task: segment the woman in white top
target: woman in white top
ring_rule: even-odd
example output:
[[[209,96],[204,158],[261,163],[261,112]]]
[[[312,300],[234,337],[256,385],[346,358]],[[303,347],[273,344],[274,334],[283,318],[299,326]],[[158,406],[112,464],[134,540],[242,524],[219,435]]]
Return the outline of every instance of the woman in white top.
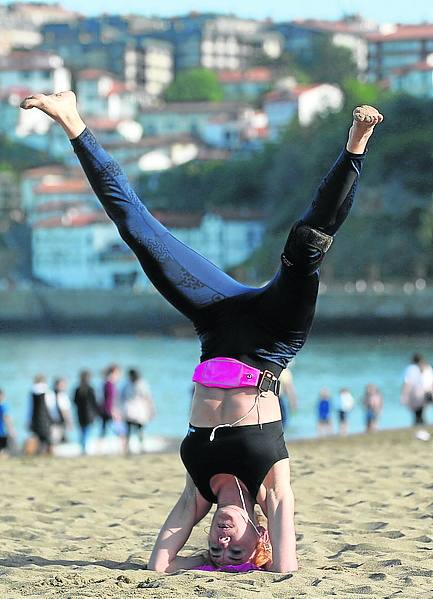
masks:
[[[123,388],[121,396],[122,402],[122,410],[123,416],[126,426],[125,453],[129,453],[129,444],[131,434],[134,428],[138,431],[141,447],[143,443],[143,437],[145,425],[154,418],[155,412],[154,405],[149,386],[140,376],[139,372],[135,369],[128,370],[128,380]]]

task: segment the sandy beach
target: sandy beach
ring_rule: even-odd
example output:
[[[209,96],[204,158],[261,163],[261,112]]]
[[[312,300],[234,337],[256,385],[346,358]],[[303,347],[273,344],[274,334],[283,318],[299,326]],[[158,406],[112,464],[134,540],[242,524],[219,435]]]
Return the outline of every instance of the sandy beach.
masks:
[[[244,598],[261,596],[285,599],[365,596],[373,598],[431,599],[433,593],[433,441],[423,442],[416,439],[413,429],[289,444],[297,509],[299,572],[287,575],[259,572],[236,574],[189,571],[167,576],[147,571],[146,563],[159,527],[182,488],[184,475],[180,460],[175,453],[155,454],[134,457],[44,458],[13,458],[1,460],[0,559],[0,596],[5,599],[42,597],[63,599],[129,597],[173,598],[186,597]],[[185,549],[186,553],[204,547],[206,519],[201,523]]]

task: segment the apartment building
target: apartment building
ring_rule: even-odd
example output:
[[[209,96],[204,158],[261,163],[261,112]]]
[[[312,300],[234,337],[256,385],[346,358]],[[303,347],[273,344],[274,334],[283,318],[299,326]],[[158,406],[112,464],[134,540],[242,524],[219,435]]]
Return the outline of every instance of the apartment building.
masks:
[[[369,81],[380,81],[387,80],[394,70],[425,62],[429,54],[433,53],[433,24],[426,23],[417,25],[389,25],[381,27],[380,31],[366,36],[368,44],[368,63],[367,76]]]

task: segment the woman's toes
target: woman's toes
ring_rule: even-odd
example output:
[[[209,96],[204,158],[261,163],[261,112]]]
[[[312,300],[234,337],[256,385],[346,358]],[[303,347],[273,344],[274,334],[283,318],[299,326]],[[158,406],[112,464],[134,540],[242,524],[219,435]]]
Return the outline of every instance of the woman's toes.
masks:
[[[371,126],[371,125],[375,125],[383,120],[382,116],[377,109],[371,106],[365,105],[354,108],[353,114],[354,122],[361,123]]]
[[[28,96],[20,103],[20,107],[24,109],[27,109],[32,108],[36,105],[37,99],[35,96]]]

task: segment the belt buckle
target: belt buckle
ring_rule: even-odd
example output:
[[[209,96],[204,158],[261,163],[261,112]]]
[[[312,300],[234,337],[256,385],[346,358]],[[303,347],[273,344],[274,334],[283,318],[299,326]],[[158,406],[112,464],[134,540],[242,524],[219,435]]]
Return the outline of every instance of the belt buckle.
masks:
[[[268,370],[264,370],[261,377],[258,387],[259,391],[264,392],[265,392],[269,391],[275,379],[275,378],[272,372]]]

